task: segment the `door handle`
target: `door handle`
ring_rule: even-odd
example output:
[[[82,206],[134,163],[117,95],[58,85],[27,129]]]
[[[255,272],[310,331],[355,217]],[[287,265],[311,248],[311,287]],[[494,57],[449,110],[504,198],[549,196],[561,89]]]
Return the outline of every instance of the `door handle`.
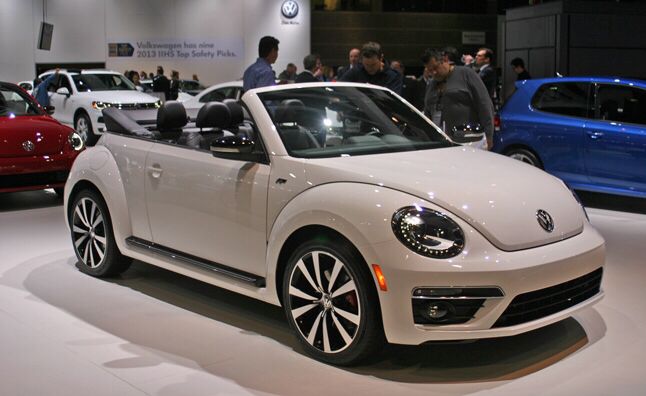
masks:
[[[587,131],[588,136],[592,139],[595,140],[596,140],[604,136],[604,134],[603,132],[593,131]]]
[[[159,164],[155,164],[153,165],[148,167],[147,169],[150,174],[153,178],[160,178],[163,172],[163,170]]]

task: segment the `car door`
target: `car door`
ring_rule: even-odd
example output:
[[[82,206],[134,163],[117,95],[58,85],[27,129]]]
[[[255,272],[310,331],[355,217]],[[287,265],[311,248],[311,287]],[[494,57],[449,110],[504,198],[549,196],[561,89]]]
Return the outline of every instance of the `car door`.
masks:
[[[74,107],[74,102],[76,98],[74,97],[70,79],[67,75],[61,73],[49,87],[50,93],[50,104],[55,107],[55,118],[66,124],[73,125]],[[57,93],[56,91],[63,87],[69,90],[70,95],[65,95]]]
[[[207,150],[171,143],[159,142],[154,144],[147,158],[145,186],[148,215],[154,243],[195,257],[259,276],[265,276],[266,232],[266,216],[268,185],[270,168],[268,164],[248,162],[216,158]]]
[[[607,188],[610,193],[614,189],[618,189],[628,193],[633,192],[646,193],[646,90],[633,86],[601,83],[596,85],[595,119],[586,125],[586,168],[591,182],[602,188]]]
[[[516,120],[512,123],[515,128],[531,135],[533,141],[532,146],[539,154],[543,163],[545,170],[570,183],[588,183],[585,167],[584,151],[584,127],[589,120],[591,103],[590,95],[591,83],[567,81],[548,83],[541,86],[531,100],[532,108],[539,111],[534,111],[531,116],[520,120]]]

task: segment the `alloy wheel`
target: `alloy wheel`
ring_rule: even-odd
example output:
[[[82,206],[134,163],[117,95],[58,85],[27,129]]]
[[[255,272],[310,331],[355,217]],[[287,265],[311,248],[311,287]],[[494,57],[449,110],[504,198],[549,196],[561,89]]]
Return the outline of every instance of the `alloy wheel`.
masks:
[[[106,227],[104,217],[97,203],[88,198],[81,198],[74,209],[72,224],[73,241],[78,257],[82,259],[83,264],[91,268],[97,268],[103,263],[105,256],[107,246]]]
[[[510,154],[509,157],[523,162],[533,166],[537,166],[533,158],[521,152],[515,152],[517,153]]]
[[[293,267],[289,280],[289,311],[302,337],[313,347],[325,353],[338,353],[350,346],[357,336],[360,325],[361,311],[361,303],[355,280],[343,261],[329,252],[314,250],[303,255]]]

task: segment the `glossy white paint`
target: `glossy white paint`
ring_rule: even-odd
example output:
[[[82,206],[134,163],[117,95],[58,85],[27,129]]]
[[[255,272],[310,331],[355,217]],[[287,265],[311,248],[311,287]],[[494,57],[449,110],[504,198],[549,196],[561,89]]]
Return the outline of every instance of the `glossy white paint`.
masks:
[[[350,241],[361,253],[367,264],[380,264],[388,283],[388,292],[378,292],[386,336],[391,343],[418,344],[432,340],[506,336],[534,329],[564,318],[602,298],[603,293],[565,311],[517,326],[493,329],[489,328],[516,295],[571,280],[601,267],[604,262],[604,241],[586,220],[582,209],[563,183],[541,171],[505,157],[467,147],[456,147],[424,151],[321,159],[302,159],[289,157],[256,93],[267,90],[298,89],[303,85],[252,90],[243,96],[267,149],[270,165],[218,159],[207,152],[109,134],[78,157],[66,187],[66,208],[73,185],[83,180],[93,183],[105,197],[112,217],[118,246],[125,255],[274,304],[280,304],[277,282],[282,275],[278,257],[286,240],[305,225],[320,225],[334,230]],[[418,205],[445,213],[461,227],[466,236],[466,249],[453,259],[437,260],[418,255],[404,246],[392,233],[391,215],[403,206]],[[462,325],[440,326],[420,326],[413,323],[410,301],[413,288],[422,286],[498,286],[506,293],[504,299],[488,301],[474,319]],[[266,287],[256,287],[127,246],[124,241],[132,235],[266,278]],[[544,232],[536,220],[537,209],[548,210],[555,220],[553,233]]]
[[[150,95],[134,90],[93,91],[89,92],[79,91],[66,71],[59,71],[59,74],[67,78],[72,89],[69,96],[60,94],[56,92],[49,92],[50,100],[50,104],[54,106],[55,110],[52,116],[63,123],[74,127],[75,117],[78,111],[82,111],[89,116],[92,128],[95,134],[102,134],[106,126],[99,120],[102,115],[101,110],[93,107],[93,102],[100,102],[114,104],[121,104],[156,103],[158,99]],[[81,73],[88,74],[115,74],[125,79],[120,73],[104,70],[85,70]],[[43,80],[45,78],[53,72],[49,71],[40,75]]]
[[[177,99],[182,102],[186,109],[198,109],[202,107],[205,102],[211,101],[211,98],[216,92],[223,96],[230,92],[233,96],[229,98],[237,100],[240,99],[243,84],[242,80],[237,80],[218,84],[211,86],[200,92],[194,96],[189,95],[183,99],[179,98]]]

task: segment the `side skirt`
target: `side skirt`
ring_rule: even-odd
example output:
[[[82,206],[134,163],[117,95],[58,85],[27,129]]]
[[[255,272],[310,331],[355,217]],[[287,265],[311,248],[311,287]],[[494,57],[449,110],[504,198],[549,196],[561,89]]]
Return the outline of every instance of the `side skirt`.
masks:
[[[129,246],[146,250],[149,252],[162,256],[167,259],[180,262],[198,267],[242,282],[248,283],[260,288],[266,286],[266,282],[265,278],[249,273],[242,271],[217,263],[194,256],[139,238],[132,236],[125,239],[125,241]]]

